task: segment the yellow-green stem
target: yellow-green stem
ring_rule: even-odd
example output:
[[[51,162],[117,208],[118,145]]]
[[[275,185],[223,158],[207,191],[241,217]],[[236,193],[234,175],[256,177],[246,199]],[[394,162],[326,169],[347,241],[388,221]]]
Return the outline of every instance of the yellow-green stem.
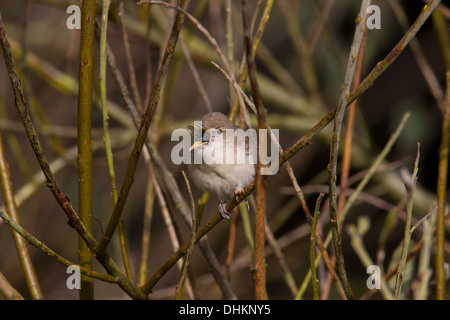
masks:
[[[43,299],[43,297],[37,277],[34,267],[31,260],[26,242],[19,234],[12,230],[12,234],[19,258],[25,277],[26,283],[32,299]],[[7,212],[11,215],[14,220],[19,221],[17,206],[14,197],[11,180],[10,179],[9,166],[6,160],[3,146],[1,130],[0,133],[0,182],[2,189]]]
[[[91,122],[93,83],[94,43],[95,36],[94,35],[97,0],[85,0],[82,4],[82,16],[80,48],[79,81],[78,108],[78,180],[79,202],[79,213],[80,219],[90,233],[92,232],[92,155]],[[92,269],[92,254],[84,240],[80,236],[79,243],[79,264],[86,269]],[[80,299],[93,299],[93,285],[92,278],[82,275],[81,280]]]
[[[100,41],[100,91],[102,112],[104,136],[105,149],[112,191],[111,192],[114,206],[116,204],[118,199],[115,174],[113,157],[109,127],[109,117],[107,107],[106,80],[106,72],[107,50],[106,46],[108,15],[111,0],[104,0],[102,8],[102,23]],[[118,224],[120,246],[122,254],[122,258],[128,279],[132,280],[131,266],[129,262],[124,230],[123,222],[121,218]]]

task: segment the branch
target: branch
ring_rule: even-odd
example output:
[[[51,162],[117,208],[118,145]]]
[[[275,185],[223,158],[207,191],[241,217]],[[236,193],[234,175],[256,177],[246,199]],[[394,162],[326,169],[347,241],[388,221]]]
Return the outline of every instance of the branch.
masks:
[[[4,211],[5,210],[0,209],[0,217],[18,234],[26,240],[32,245],[40,250],[45,254],[50,257],[54,259],[60,263],[68,267],[69,266],[75,265],[79,267],[81,273],[90,277],[98,279],[107,282],[113,283],[117,282],[117,278],[113,276],[99,273],[91,270],[80,265],[78,265],[64,258],[56,253],[48,247],[42,242],[33,236],[27,231],[24,229]]]
[[[404,230],[404,234],[402,247],[401,256],[397,273],[395,285],[394,295],[394,299],[398,300],[400,296],[401,290],[402,285],[403,273],[405,269],[409,246],[410,241],[414,228],[415,227],[411,228],[412,213],[413,205],[413,201],[415,189],[417,182],[418,167],[420,155],[420,146],[418,143],[417,148],[417,154],[414,167],[413,173],[410,180],[409,185],[405,186],[409,189],[409,197],[407,207],[407,212]]]
[[[348,299],[352,299],[353,295],[348,282],[345,267],[344,259],[341,246],[341,238],[338,225],[337,216],[337,196],[336,192],[337,178],[337,167],[339,148],[341,130],[345,112],[348,102],[348,98],[350,91],[356,68],[357,58],[358,57],[366,26],[365,25],[367,12],[367,8],[370,4],[370,0],[363,0],[359,14],[356,20],[356,25],[355,33],[348,60],[346,73],[343,86],[336,113],[333,130],[330,155],[329,174],[329,181],[330,191],[329,195],[330,209],[330,221],[332,229],[333,240],[335,251],[337,266],[341,279],[346,290],[346,295]]]
[[[266,272],[264,251],[265,237],[265,225],[266,205],[265,201],[267,181],[267,176],[262,174],[264,166],[260,158],[260,145],[267,145],[267,137],[260,135],[258,143],[257,162],[256,185],[257,194],[256,199],[255,230],[255,252],[254,277],[255,297],[258,301],[266,299]],[[245,50],[248,73],[254,98],[254,102],[256,107],[258,122],[258,130],[267,129],[266,114],[256,76],[256,66],[252,52],[252,41],[250,32],[249,17],[246,0],[242,0],[242,7],[243,25],[245,41]]]
[[[13,231],[12,234],[17,253],[25,276],[26,283],[32,299],[39,300],[44,298],[37,277],[26,243],[23,238]],[[3,197],[6,205],[6,209],[15,220],[19,221],[19,216],[13,190],[12,183],[10,177],[9,165],[7,162],[3,146],[2,135],[0,131],[0,182],[3,193]]]

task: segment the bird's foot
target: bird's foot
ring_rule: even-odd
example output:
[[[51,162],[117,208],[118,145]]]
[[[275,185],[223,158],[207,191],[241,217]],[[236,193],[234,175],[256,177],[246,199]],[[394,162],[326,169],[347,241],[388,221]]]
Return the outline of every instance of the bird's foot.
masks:
[[[232,215],[233,217],[234,211],[232,210],[231,212],[227,211],[226,207],[227,203],[223,202],[219,204],[219,211],[222,217],[226,219],[231,219]]]
[[[238,201],[239,201],[240,196],[244,193],[244,189],[240,186],[236,186],[235,191],[234,189],[235,200]],[[249,203],[247,199],[246,198],[245,202],[247,206],[247,210],[249,210]]]
[[[240,186],[236,186],[235,191],[234,189],[235,200],[238,201],[239,201],[240,196],[244,193],[244,189]]]

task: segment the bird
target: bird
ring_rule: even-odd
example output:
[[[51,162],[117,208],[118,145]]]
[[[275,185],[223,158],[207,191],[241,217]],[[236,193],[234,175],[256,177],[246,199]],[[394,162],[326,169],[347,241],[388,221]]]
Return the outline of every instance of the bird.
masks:
[[[200,190],[205,191],[215,196],[220,200],[219,211],[222,217],[226,219],[230,219],[234,213],[227,211],[226,204],[234,197],[237,199],[243,192],[245,187],[253,182],[256,170],[255,166],[256,162],[255,160],[256,146],[250,138],[246,144],[246,139],[226,139],[236,133],[243,133],[238,126],[234,125],[225,115],[219,112],[212,112],[204,115],[201,120],[201,125],[197,122],[187,127],[194,138],[194,142],[190,148],[195,158],[202,160],[196,161],[187,165],[187,170],[191,179]]]

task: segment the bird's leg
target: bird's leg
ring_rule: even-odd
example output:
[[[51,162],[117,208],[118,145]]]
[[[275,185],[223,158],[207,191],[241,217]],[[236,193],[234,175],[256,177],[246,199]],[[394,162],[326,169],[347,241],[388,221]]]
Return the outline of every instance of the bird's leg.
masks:
[[[218,208],[219,208],[219,211],[222,217],[226,219],[231,219],[234,213],[234,211],[229,212],[226,208],[227,203],[225,202],[221,202]]]

